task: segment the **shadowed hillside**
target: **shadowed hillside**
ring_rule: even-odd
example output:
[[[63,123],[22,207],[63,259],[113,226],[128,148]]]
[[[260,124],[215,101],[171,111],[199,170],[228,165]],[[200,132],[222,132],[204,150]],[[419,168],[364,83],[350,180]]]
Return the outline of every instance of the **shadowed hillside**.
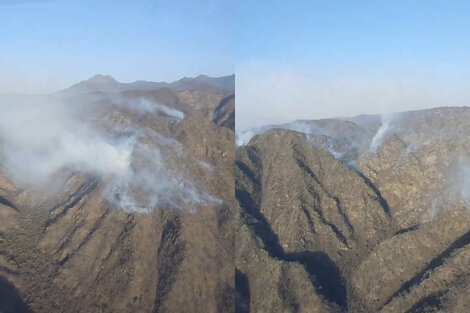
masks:
[[[236,148],[236,196],[239,206],[236,248],[236,290],[241,303],[236,312],[466,312],[470,304],[468,299],[470,267],[470,211],[468,187],[468,158],[470,154],[470,143],[467,136],[470,132],[470,108],[439,108],[424,111],[406,112],[388,116],[363,116],[348,120],[301,121],[257,130],[247,144]]]
[[[89,80],[57,94],[35,98],[2,99],[6,104],[16,100],[16,109],[5,107],[4,113],[12,122],[12,127],[34,115],[33,122],[19,125],[25,133],[37,133],[33,142],[20,131],[1,129],[0,140],[2,147],[0,165],[0,312],[33,312],[38,313],[69,312],[232,312],[234,304],[233,229],[233,186],[234,132],[212,122],[214,111],[220,101],[234,92],[227,85],[227,79],[197,78],[163,86],[144,83],[121,84],[108,76],[96,76]],[[134,88],[142,84],[146,87]]]

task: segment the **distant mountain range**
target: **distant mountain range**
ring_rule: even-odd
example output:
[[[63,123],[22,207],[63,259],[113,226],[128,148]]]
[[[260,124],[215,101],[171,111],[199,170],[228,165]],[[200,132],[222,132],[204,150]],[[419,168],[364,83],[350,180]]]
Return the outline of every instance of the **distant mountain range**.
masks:
[[[216,78],[204,75],[200,75],[196,77],[185,77],[179,80],[170,83],[166,82],[156,82],[140,80],[129,83],[123,83],[116,81],[111,75],[105,75],[97,74],[87,80],[82,81],[66,89],[59,92],[59,93],[82,92],[120,92],[130,90],[152,90],[166,87],[170,89],[179,91],[188,90],[217,91],[222,91],[233,92],[235,87],[235,75],[224,76]]]

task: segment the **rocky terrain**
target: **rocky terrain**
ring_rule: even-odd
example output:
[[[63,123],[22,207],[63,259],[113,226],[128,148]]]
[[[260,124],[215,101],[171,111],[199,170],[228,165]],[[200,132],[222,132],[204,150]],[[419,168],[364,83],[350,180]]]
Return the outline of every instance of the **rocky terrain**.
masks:
[[[120,177],[125,183],[93,171],[82,171],[83,162],[75,162],[55,173],[51,183],[27,186],[18,183],[15,174],[20,171],[11,167],[20,155],[12,160],[0,159],[0,313],[20,312],[49,313],[58,312],[233,312],[234,304],[233,190],[234,136],[232,122],[227,122],[235,107],[225,107],[227,97],[233,100],[233,76],[216,79],[204,76],[193,79],[186,78],[173,84],[142,82],[128,84],[118,83],[111,77],[98,75],[68,89],[46,97],[67,106],[81,106],[80,124],[92,125],[93,130],[120,147],[127,147],[125,140],[134,141],[135,153],[143,155],[129,166],[129,173]],[[0,150],[2,157],[12,155],[15,145],[7,145],[8,138],[0,136]],[[41,173],[42,161],[37,160],[38,169],[25,164],[26,169],[34,168],[31,178]],[[89,145],[102,147],[102,142],[90,135]],[[80,149],[74,149],[73,161],[80,156]],[[64,142],[53,142],[61,150]],[[106,169],[113,164],[98,164]],[[43,160],[45,169],[49,164],[48,160]]]
[[[222,99],[215,109],[214,112],[213,122],[221,126],[227,127],[235,131],[235,99],[233,94]]]
[[[236,234],[236,312],[385,312],[389,313],[438,312],[470,312],[470,175],[468,158],[470,154],[470,108],[456,108],[441,108],[383,116],[360,116],[355,118],[296,122],[254,131],[257,135],[237,148],[235,160],[236,197],[238,204]]]

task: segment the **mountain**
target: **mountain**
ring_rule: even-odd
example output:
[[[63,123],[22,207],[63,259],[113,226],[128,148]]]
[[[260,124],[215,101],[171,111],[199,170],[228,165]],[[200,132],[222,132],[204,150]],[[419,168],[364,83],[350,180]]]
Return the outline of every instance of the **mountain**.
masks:
[[[112,77],[97,75],[91,79],[73,86],[68,91],[2,107],[4,117],[0,122],[0,141],[3,149],[0,154],[0,312],[32,312],[37,313],[72,312],[232,312],[234,305],[233,228],[234,184],[233,173],[234,151],[234,131],[212,122],[213,110],[226,95],[226,90],[177,90],[165,86],[157,88],[137,88],[116,82]],[[57,164],[62,165],[44,182],[32,183]]]
[[[174,82],[170,84],[171,88],[179,90],[193,90],[197,89],[202,90],[211,90],[215,89],[218,90],[231,91],[233,92],[235,88],[235,76],[231,75],[217,78],[213,78],[205,75],[200,75],[194,78],[188,78],[186,77],[180,80]]]
[[[106,75],[97,74],[87,80],[78,83],[70,87],[68,91],[81,92],[95,92],[99,91],[106,92],[118,92],[123,88],[122,83],[118,83],[112,76]]]
[[[186,77],[174,82],[170,83],[165,82],[137,81],[130,83],[121,83],[116,81],[112,76],[97,74],[87,80],[78,83],[65,90],[60,91],[60,93],[80,93],[103,92],[120,92],[128,90],[153,90],[165,87],[174,90],[181,91],[188,90],[192,91],[197,90],[207,91],[234,92],[235,76],[233,75],[215,78],[204,75],[200,75],[194,78],[190,78]]]
[[[116,98],[121,97],[150,99],[153,101],[161,102],[184,112],[188,110],[198,113],[217,124],[234,130],[235,117],[234,92],[235,76],[231,75],[217,78],[213,78],[205,75],[200,75],[194,78],[188,78],[186,77],[172,83],[160,82],[138,81],[131,83],[122,83],[118,82],[111,76],[97,74],[89,79],[78,83],[51,96],[61,99],[65,99],[69,102],[83,101],[84,98],[96,101],[102,100],[106,102],[112,97]]]
[[[217,106],[214,111],[214,115],[213,122],[218,125],[228,127],[234,131],[235,127],[235,99],[234,95],[230,95],[230,96],[223,98]]]
[[[236,312],[466,312],[469,306],[470,274],[470,227],[469,158],[470,108],[460,107],[434,109],[400,113],[388,116],[363,116],[347,120],[341,119],[302,121],[263,130],[246,143],[237,148],[235,162],[236,197],[238,203],[236,253]]]

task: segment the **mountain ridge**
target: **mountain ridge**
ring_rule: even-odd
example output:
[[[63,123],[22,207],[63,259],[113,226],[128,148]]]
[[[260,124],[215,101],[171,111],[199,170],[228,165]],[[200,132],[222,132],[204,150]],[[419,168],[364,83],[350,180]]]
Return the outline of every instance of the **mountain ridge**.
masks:
[[[109,75],[95,74],[95,75],[85,80],[57,92],[58,93],[67,93],[76,92],[80,93],[85,92],[95,92],[99,91],[104,92],[120,92],[128,90],[151,90],[166,87],[171,89],[180,91],[187,90],[213,90],[211,91],[217,90],[227,92],[233,92],[235,75],[234,74],[220,77],[212,77],[202,74],[195,77],[185,77],[170,83],[166,82],[156,82],[141,80],[137,80],[133,82],[125,83],[119,82]]]
[[[214,89],[178,90],[166,87],[144,90],[129,89],[115,91],[117,82],[110,76],[98,75],[91,78],[92,88],[84,87],[84,92],[12,98],[5,103],[0,141],[13,143],[12,149],[0,149],[0,295],[0,311],[24,313],[139,312],[233,312],[234,282],[233,259],[233,179],[234,131],[213,122],[214,109],[229,92]],[[43,165],[36,156],[31,157],[31,144],[40,149],[39,153],[54,156],[59,165],[44,184],[22,186],[16,168],[5,161],[27,158],[33,174]],[[5,125],[19,126],[22,130],[10,132]],[[31,135],[21,137],[27,128]],[[125,168],[115,167],[116,162]]]
[[[238,202],[236,264],[237,296],[244,305],[241,312],[379,312],[383,313],[440,312],[466,312],[470,287],[470,205],[467,180],[470,149],[467,136],[470,132],[470,107],[444,107],[396,114],[390,119],[378,116],[374,125],[361,126],[342,120],[302,121],[301,126],[291,125],[286,129],[276,128],[267,130],[236,149],[236,197]],[[331,279],[323,278],[328,271]]]

